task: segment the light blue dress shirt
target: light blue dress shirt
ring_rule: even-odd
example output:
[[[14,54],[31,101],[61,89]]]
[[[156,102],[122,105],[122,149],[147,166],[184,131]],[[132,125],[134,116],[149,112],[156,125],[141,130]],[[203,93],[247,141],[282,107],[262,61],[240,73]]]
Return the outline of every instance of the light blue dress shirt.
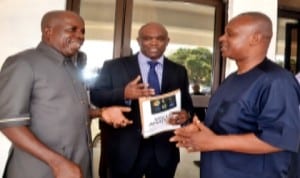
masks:
[[[138,60],[139,66],[141,73],[142,76],[141,76],[144,83],[148,83],[148,74],[150,67],[148,63],[148,61],[153,61],[153,60],[144,55],[142,52],[139,52],[138,56]],[[155,60],[155,61],[159,62],[158,63],[155,68],[155,70],[157,74],[159,80],[160,88],[162,84],[162,80],[163,66],[164,58],[162,55],[161,57]]]

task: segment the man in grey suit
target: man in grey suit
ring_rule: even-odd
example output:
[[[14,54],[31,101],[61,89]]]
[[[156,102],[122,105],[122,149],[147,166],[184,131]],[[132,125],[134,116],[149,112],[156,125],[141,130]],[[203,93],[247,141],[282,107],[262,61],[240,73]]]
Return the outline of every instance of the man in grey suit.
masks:
[[[182,110],[177,113],[176,119],[172,120],[172,124],[182,124],[188,120],[189,114],[193,110],[191,98],[188,89],[189,86],[187,72],[184,67],[169,60],[163,54],[168,44],[169,40],[168,33],[164,26],[155,22],[151,22],[142,26],[139,31],[138,42],[140,46],[140,51],[138,54],[108,61],[104,63],[100,76],[96,82],[94,87],[91,91],[91,100],[96,106],[101,107],[116,105],[131,106],[131,112],[126,116],[134,123],[123,128],[116,128],[106,123],[100,122],[101,134],[101,149],[100,172],[100,177],[109,178],[142,178],[144,174],[146,178],[173,178],[179,159],[179,152],[174,143],[170,143],[169,139],[173,134],[171,131],[158,134],[146,139],[142,138],[141,131],[140,111],[138,104],[138,97],[147,96],[166,93],[176,89],[181,89],[181,102]],[[157,79],[158,87],[154,82],[153,76],[149,75],[151,68],[149,64],[155,63],[154,69],[157,75]]]
[[[3,178],[92,178],[91,163],[91,144],[89,108],[87,94],[83,84],[78,76],[78,72],[70,59],[78,53],[79,49],[84,41],[84,35],[85,29],[83,19],[75,13],[68,11],[51,11],[44,15],[41,23],[42,37],[42,42],[34,49],[30,49],[19,53],[8,58],[5,62],[0,74],[0,129],[13,143]],[[103,116],[105,122],[121,125],[127,122],[126,118],[122,117],[122,111],[127,110],[119,107],[112,107],[107,109],[93,110],[93,116]],[[115,116],[119,116],[114,120]]]

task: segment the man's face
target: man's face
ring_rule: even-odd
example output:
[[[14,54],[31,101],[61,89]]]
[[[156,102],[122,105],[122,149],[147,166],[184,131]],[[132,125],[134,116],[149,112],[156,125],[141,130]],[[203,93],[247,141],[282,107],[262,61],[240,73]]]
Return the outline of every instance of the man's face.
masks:
[[[168,44],[169,40],[166,30],[160,26],[156,24],[151,24],[146,26],[140,31],[138,39],[137,38],[140,48],[140,49],[143,54],[151,59],[155,60],[162,56]]]
[[[237,60],[243,60],[247,55],[247,51],[249,48],[249,42],[253,33],[253,27],[252,27],[248,17],[244,17],[242,16],[240,17],[234,18],[233,20],[229,22],[225,29],[225,33],[219,38],[219,43],[220,41],[222,56],[224,57],[228,57]]]
[[[65,56],[72,56],[76,54],[79,50],[84,41],[84,39],[85,29],[83,20],[81,18],[74,15],[67,14],[60,19],[56,21],[50,29],[48,34],[47,35],[49,44],[59,51],[60,52]]]

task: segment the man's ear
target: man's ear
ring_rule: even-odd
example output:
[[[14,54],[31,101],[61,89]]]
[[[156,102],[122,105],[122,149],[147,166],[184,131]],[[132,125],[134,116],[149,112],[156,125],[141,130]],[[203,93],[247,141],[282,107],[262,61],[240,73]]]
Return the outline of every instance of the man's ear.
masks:
[[[43,31],[45,37],[48,39],[50,38],[48,37],[52,35],[52,28],[50,27],[45,27],[44,29],[44,33]]]
[[[261,33],[256,32],[251,36],[250,43],[251,47],[252,45],[256,45],[260,43],[263,37]]]

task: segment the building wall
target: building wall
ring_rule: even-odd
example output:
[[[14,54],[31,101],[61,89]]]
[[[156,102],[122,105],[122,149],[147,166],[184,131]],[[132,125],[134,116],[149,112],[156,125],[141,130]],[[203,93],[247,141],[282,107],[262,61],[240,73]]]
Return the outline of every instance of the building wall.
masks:
[[[0,46],[1,51],[0,56],[0,67],[7,56],[24,49],[31,47],[35,47],[40,40],[41,33],[40,32],[40,20],[43,14],[47,11],[55,9],[65,9],[66,0],[4,0],[0,0],[0,22],[1,30],[0,37],[1,41]]]
[[[8,56],[21,50],[37,46],[41,36],[40,29],[40,22],[42,15],[46,12],[50,10],[57,9],[65,9],[66,0],[0,0],[0,22],[1,30],[0,37],[1,41],[0,46],[1,51],[0,56],[0,67]],[[9,149],[10,143],[0,132],[0,178],[2,175]]]

